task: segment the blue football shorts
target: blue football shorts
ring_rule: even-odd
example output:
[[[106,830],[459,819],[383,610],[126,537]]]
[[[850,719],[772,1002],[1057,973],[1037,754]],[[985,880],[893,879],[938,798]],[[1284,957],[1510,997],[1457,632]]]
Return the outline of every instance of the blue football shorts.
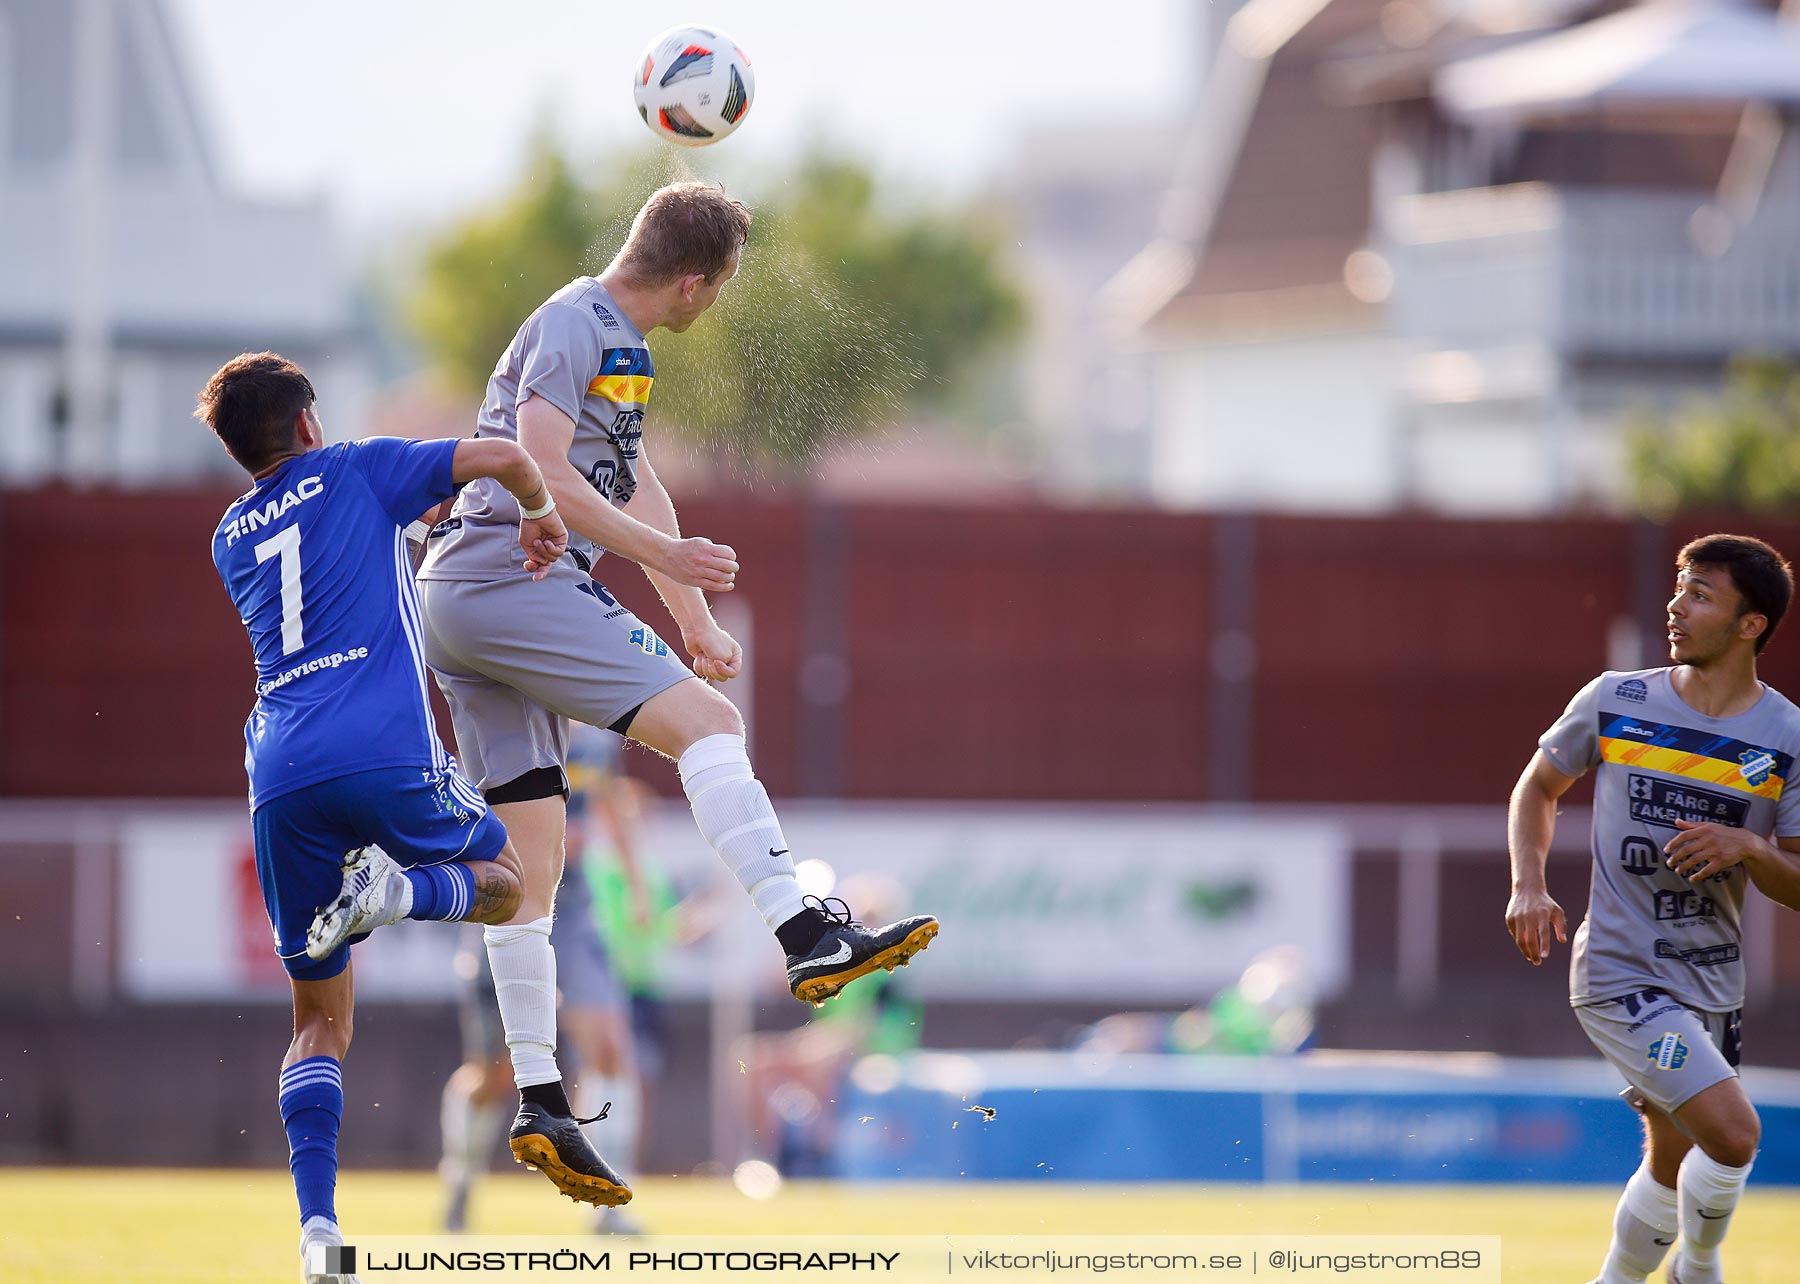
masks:
[[[377,844],[402,868],[494,858],[506,845],[506,831],[473,787],[453,765],[447,772],[417,767],[380,768],[331,779],[269,799],[252,813],[258,879],[274,934],[275,948],[291,978],[322,981],[340,974],[348,964],[350,947],[367,934],[356,935],[323,960],[312,960],[305,952],[306,935],[320,907],[335,899],[342,886],[342,863],[350,850]]]

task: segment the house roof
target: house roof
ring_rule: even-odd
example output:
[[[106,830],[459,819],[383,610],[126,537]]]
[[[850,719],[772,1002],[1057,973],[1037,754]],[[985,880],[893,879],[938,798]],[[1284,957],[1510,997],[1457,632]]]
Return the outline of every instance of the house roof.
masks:
[[[1800,27],[1762,8],[1726,0],[1650,0],[1646,3],[1503,49],[1454,62],[1440,69],[1434,79],[1439,102],[1449,111],[1462,117],[1516,122],[1609,108],[1800,102]]]
[[[1385,0],[1250,0],[1230,22],[1200,105],[1201,118],[1165,212],[1164,237],[1134,260],[1108,288],[1112,311],[1125,324],[1157,326],[1231,309],[1254,295],[1274,291],[1348,313],[1361,306],[1344,284],[1345,261],[1365,240],[1370,214],[1372,160],[1378,136],[1376,115],[1366,108],[1333,106],[1324,95],[1318,64],[1332,46],[1375,24]]]
[[[1717,185],[1739,129],[1738,109],[1747,100],[1800,101],[1800,33],[1800,22],[1783,21],[1761,6],[1776,0],[1651,0],[1569,27],[1576,13],[1612,8],[1616,0],[1481,0],[1452,7],[1427,0],[1250,0],[1230,22],[1206,84],[1190,144],[1164,209],[1162,234],[1109,283],[1104,302],[1115,325],[1152,332],[1206,325],[1339,325],[1365,318],[1379,293],[1358,287],[1359,257],[1370,227],[1376,149],[1383,123],[1410,104],[1436,99],[1475,114],[1514,103],[1516,131],[1495,156],[1509,159],[1494,181],[1705,187]],[[1533,109],[1586,101],[1609,110],[1562,118]]]

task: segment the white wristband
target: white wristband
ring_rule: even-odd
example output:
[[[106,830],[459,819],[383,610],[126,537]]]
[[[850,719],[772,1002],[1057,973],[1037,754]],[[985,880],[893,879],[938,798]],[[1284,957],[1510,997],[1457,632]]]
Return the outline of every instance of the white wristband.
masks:
[[[547,494],[546,499],[542,506],[536,509],[527,509],[521,502],[520,509],[522,518],[528,520],[540,520],[555,509],[554,497]]]

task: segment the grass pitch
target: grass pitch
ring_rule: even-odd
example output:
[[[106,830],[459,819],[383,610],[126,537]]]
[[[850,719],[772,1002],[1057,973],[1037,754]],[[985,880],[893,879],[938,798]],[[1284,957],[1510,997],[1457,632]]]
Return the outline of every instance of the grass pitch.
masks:
[[[652,1234],[830,1233],[1095,1234],[1501,1234],[1506,1284],[1580,1284],[1597,1274],[1618,1192],[1596,1187],[1194,1186],[1032,1185],[862,1185],[790,1182],[769,1200],[750,1200],[722,1179],[668,1178],[641,1181],[631,1208]],[[0,1279],[17,1284],[291,1284],[298,1279],[293,1195],[285,1172],[0,1169]],[[1796,1279],[1800,1192],[1756,1189],[1755,1182],[1732,1227],[1725,1258],[1731,1284],[1787,1284]],[[440,1191],[430,1175],[348,1172],[341,1179],[338,1208],[349,1235],[436,1233]],[[585,1215],[532,1173],[497,1173],[476,1192],[469,1229],[484,1234],[567,1236],[585,1232]]]

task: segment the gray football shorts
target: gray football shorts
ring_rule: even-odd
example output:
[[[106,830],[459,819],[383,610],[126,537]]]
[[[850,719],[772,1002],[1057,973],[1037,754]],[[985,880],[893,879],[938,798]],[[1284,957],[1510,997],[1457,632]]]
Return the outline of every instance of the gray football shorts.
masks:
[[[1735,1075],[1739,1059],[1741,1012],[1709,1012],[1688,1007],[1659,990],[1649,989],[1608,1001],[1573,1008],[1591,1042],[1634,1088],[1665,1113],[1672,1113],[1703,1090]]]
[[[564,768],[568,749],[568,719],[604,728],[664,690],[693,675],[680,656],[601,586],[564,558],[542,582],[521,573],[490,581],[421,580],[426,658],[450,707],[461,765],[478,787],[489,790],[542,767]]]

